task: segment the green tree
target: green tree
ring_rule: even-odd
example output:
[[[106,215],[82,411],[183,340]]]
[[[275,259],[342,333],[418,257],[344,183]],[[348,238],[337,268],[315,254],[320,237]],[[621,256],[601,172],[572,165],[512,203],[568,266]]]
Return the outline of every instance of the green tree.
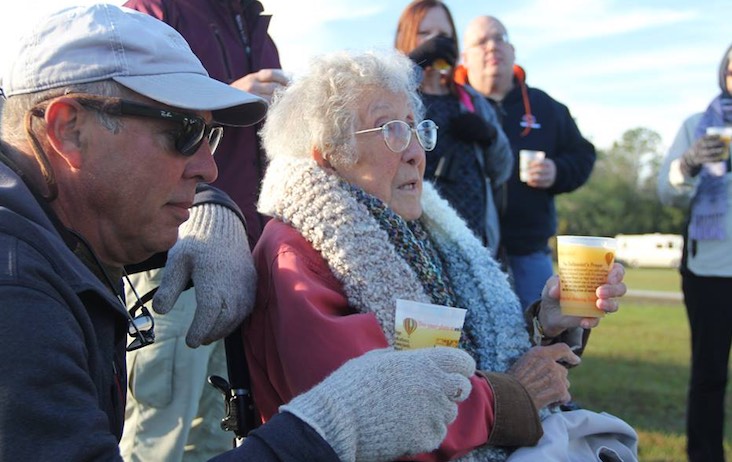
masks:
[[[657,177],[664,154],[661,150],[661,137],[655,132],[645,128],[637,128],[626,131],[607,151],[598,150],[598,157],[590,179],[583,187],[571,193],[557,196],[558,224],[558,234],[569,234],[611,236],[622,233],[630,234],[660,232],[667,233],[679,233],[683,223],[683,213],[676,209],[663,206],[658,200],[656,191]]]

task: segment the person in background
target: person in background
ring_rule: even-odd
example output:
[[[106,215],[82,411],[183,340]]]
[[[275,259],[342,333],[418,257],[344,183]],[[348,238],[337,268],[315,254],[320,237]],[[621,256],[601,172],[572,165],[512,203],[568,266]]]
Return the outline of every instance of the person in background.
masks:
[[[600,320],[560,315],[557,276],[548,281],[541,300],[537,300],[524,318],[505,275],[488,251],[429,182],[423,182],[425,154],[436,146],[438,127],[424,116],[414,64],[397,50],[378,52],[338,52],[314,58],[309,69],[297,78],[272,102],[262,134],[269,161],[258,209],[272,216],[252,254],[259,275],[255,309],[245,322],[242,334],[251,374],[255,402],[265,421],[271,418],[284,403],[321,380],[345,362],[373,350],[395,346],[395,300],[401,299],[468,309],[458,346],[473,355],[480,371],[470,377],[473,392],[460,404],[457,416],[436,452],[412,456],[409,460],[446,460],[470,453],[477,460],[504,460],[514,447],[535,445],[543,432],[538,413],[550,414],[549,405],[570,400],[567,370],[558,360],[574,366],[581,360],[569,346],[582,347],[588,329],[597,325]],[[622,265],[613,266],[607,284],[598,288],[598,308],[613,313],[625,291]],[[377,398],[393,403],[392,413],[410,413],[418,408],[409,401],[397,403],[389,393]],[[386,369],[372,381],[387,384],[394,380]],[[352,416],[342,415],[341,428],[353,425]],[[388,430],[380,423],[374,430]],[[533,349],[527,325],[533,333]]]
[[[567,107],[553,99],[543,91],[527,86],[524,70],[515,65],[515,50],[509,39],[507,30],[498,19],[488,16],[480,16],[471,21],[465,30],[462,58],[464,66],[455,73],[459,82],[468,83],[485,97],[495,108],[513,150],[514,158],[513,174],[507,183],[505,213],[500,216],[502,242],[515,288],[523,308],[540,296],[544,282],[553,274],[552,257],[548,244],[549,239],[556,233],[557,221],[554,199],[556,195],[573,191],[585,183],[590,176],[596,157],[594,146],[582,136]],[[531,164],[528,181],[524,184],[519,177],[519,151],[524,149],[544,151],[546,157]]]
[[[266,101],[210,78],[182,37],[170,27],[146,15],[110,4],[65,9],[42,19],[23,39],[2,80],[3,98],[0,109],[0,317],[0,460],[122,460],[118,444],[123,431],[126,375],[125,348],[148,348],[154,337],[148,309],[128,313],[120,289],[125,267],[172,248],[167,260],[173,268],[201,262],[178,256],[179,226],[208,203],[199,203],[199,184],[213,181],[218,172],[213,158],[224,125],[248,125],[263,119]],[[475,363],[465,352],[446,348],[411,352],[378,351],[349,362],[311,390],[291,401],[277,416],[219,459],[230,461],[323,461],[384,460],[437,447],[457,412],[457,403],[470,393]],[[220,278],[215,266],[189,272],[195,285]],[[194,323],[211,318],[225,322],[232,307],[219,306],[216,314],[195,317]],[[406,414],[392,412],[395,401],[415,400],[417,408]],[[220,236],[198,235],[193,238],[213,244],[201,253],[215,251]],[[228,247],[219,257],[240,260],[250,255]],[[373,378],[386,369],[394,379],[385,385]],[[220,326],[215,322],[199,335],[205,342]],[[337,426],[345,414],[354,418],[347,428]],[[227,209],[236,212],[236,204],[226,204]],[[387,392],[394,401],[379,399]],[[386,431],[373,431],[380,424]]]
[[[729,162],[729,141],[723,142],[719,135],[705,132],[710,127],[732,127],[732,46],[725,51],[719,67],[718,78],[720,93],[709,105],[705,112],[693,115],[684,121],[668,151],[658,177],[658,193],[662,203],[688,210],[688,226],[683,230],[684,244],[681,266],[682,287],[691,333],[691,374],[688,393],[686,429],[687,439],[687,454],[690,461],[724,461],[723,437],[725,400],[725,392],[728,380],[729,353],[732,342],[732,311],[725,300],[732,285],[732,175]]]
[[[223,413],[222,394],[206,382],[209,375],[228,377],[224,340],[202,345],[200,341],[187,335],[186,326],[190,324],[198,304],[212,303],[211,295],[199,289],[184,290],[173,307],[174,298],[165,292],[157,293],[153,305],[156,310],[157,343],[153,347],[129,353],[130,372],[127,426],[121,444],[123,456],[128,461],[205,460],[231,446],[232,434],[221,430],[220,424]],[[211,77],[232,86],[269,100],[275,90],[287,84],[287,79],[281,69],[277,48],[267,31],[271,17],[263,14],[261,2],[251,0],[128,0],[124,6],[146,13],[170,25],[184,37]],[[265,169],[265,161],[257,134],[259,124],[249,127],[227,127],[215,157],[220,175],[212,184],[227,193],[244,213],[250,247],[255,246],[266,219],[256,212],[256,204],[260,182]],[[131,275],[132,284],[143,294],[157,288],[163,277],[174,278],[163,269]],[[228,277],[254,283],[254,271],[246,257]],[[248,312],[253,303],[254,286],[233,287],[243,300],[239,303],[247,308],[241,314]],[[222,248],[239,245],[233,235],[221,242]],[[230,328],[234,329],[239,322],[232,322]],[[213,257],[208,264],[218,264]]]
[[[440,129],[440,136],[435,149],[427,153],[425,179],[433,182],[437,190],[453,207],[495,257],[500,240],[500,227],[493,192],[506,182],[512,173],[513,156],[507,139],[491,106],[472,88],[454,82],[453,75],[458,53],[456,32],[450,10],[439,0],[414,0],[402,12],[397,28],[395,47],[413,60],[423,71],[419,93],[426,110],[425,117],[434,121]]]

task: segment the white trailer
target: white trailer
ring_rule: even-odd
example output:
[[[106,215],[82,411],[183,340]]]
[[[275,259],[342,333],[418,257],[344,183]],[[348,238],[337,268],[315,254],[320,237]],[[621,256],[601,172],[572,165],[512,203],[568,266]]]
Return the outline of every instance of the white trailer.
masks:
[[[653,233],[651,234],[620,234],[615,237],[617,241],[616,260],[629,267],[662,267],[677,268],[681,261],[683,245],[682,235]]]

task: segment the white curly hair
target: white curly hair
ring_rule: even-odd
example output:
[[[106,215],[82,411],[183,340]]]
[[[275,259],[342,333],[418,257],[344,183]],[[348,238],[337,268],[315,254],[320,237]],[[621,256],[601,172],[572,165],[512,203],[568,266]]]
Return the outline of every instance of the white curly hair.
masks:
[[[421,121],[425,111],[417,92],[420,74],[409,58],[395,50],[373,51],[343,51],[321,55],[312,59],[307,70],[290,84],[275,95],[260,133],[267,156],[270,160],[280,157],[309,158],[314,148],[318,150],[334,165],[348,165],[357,161],[354,134],[358,106],[363,95],[375,88],[386,89],[394,93],[407,95],[416,122]]]

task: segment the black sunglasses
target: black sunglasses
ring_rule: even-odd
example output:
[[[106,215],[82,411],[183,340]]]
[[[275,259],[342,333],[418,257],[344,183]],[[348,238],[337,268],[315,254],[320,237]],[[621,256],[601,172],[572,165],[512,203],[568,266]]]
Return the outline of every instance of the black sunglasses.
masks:
[[[176,135],[175,146],[178,152],[185,156],[192,156],[197,152],[204,140],[207,140],[212,154],[214,153],[223,135],[223,127],[219,125],[207,124],[202,117],[191,114],[184,114],[115,97],[105,97],[87,94],[76,95],[71,94],[80,104],[94,110],[100,111],[111,115],[144,117],[170,121],[181,125],[181,131]]]

